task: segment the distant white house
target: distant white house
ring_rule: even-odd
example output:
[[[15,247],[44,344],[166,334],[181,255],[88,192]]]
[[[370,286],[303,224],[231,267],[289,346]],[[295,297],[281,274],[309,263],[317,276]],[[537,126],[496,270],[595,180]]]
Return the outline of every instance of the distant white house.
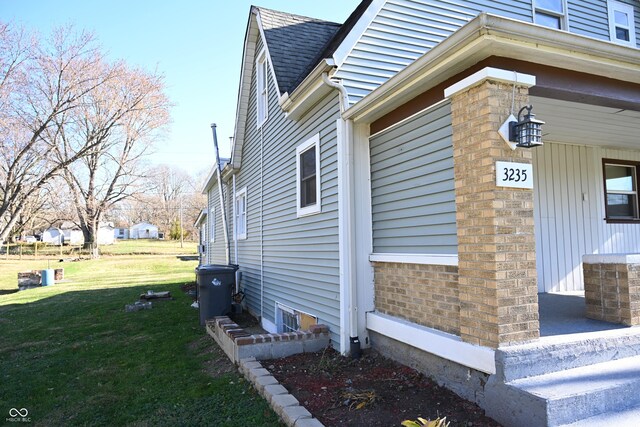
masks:
[[[42,233],[42,242],[53,245],[61,245],[64,243],[65,239],[63,230],[57,227],[51,227],[47,229]]]
[[[129,239],[159,239],[158,227],[149,223],[142,222],[134,225],[130,227],[129,232]]]
[[[115,243],[115,238],[114,227],[108,224],[100,224],[97,235],[97,240],[99,245],[111,245]]]
[[[80,228],[74,223],[70,221],[65,221],[60,225],[59,229],[63,231],[64,239],[63,244],[76,245],[80,245],[84,243],[84,237],[82,232]]]
[[[114,228],[114,237],[117,239],[129,239],[129,228]]]

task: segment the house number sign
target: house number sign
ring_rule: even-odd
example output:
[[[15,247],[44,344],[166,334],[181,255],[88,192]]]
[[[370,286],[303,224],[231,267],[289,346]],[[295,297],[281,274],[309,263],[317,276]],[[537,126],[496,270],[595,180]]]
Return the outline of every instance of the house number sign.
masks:
[[[496,161],[496,186],[505,187],[520,188],[533,189],[533,169],[531,164],[510,162]]]

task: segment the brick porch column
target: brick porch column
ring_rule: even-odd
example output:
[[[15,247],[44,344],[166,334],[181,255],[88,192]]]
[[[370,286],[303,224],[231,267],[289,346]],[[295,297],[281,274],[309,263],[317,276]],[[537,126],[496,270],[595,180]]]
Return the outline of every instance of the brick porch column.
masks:
[[[473,344],[497,348],[502,344],[537,339],[539,334],[536,263],[533,206],[533,190],[501,187],[496,186],[496,161],[511,161],[531,164],[532,150],[519,148],[512,150],[499,135],[498,130],[511,112],[514,82],[517,78],[515,93],[515,113],[528,102],[528,88],[535,83],[535,77],[491,68],[486,68],[446,89],[445,95],[451,100],[459,267],[460,331],[463,340]]]

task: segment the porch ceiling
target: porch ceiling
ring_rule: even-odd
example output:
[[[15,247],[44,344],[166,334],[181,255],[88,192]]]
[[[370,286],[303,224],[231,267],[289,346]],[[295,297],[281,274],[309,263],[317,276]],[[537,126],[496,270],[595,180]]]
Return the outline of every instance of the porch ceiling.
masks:
[[[569,143],[616,147],[635,148],[640,149],[640,111],[626,110],[540,97],[531,96],[530,101],[534,107],[533,111],[538,119],[546,122],[543,128],[543,140]]]

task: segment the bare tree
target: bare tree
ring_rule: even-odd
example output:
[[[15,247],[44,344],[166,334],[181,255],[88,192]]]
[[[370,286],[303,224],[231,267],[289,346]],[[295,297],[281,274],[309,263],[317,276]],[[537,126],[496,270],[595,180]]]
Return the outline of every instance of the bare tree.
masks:
[[[25,36],[24,32],[3,23],[0,32],[0,80],[3,85],[0,89],[0,181],[0,241],[5,240],[19,219],[29,200],[66,167],[86,155],[99,142],[90,140],[68,149],[64,158],[54,159],[51,154],[58,149],[60,126],[82,102],[84,97],[114,77],[114,68],[107,65],[91,34],[83,32],[76,33],[70,28],[57,29],[46,43],[40,44]],[[13,45],[13,50],[4,48]]]
[[[145,173],[143,161],[150,145],[160,134],[169,121],[170,104],[164,92],[164,82],[161,76],[118,64],[116,76],[105,84],[85,95],[82,106],[74,110],[72,119],[58,125],[60,130],[56,135],[61,141],[56,152],[58,162],[64,162],[75,146],[91,146],[79,161],[69,164],[64,170],[64,178],[70,188],[86,247],[96,247],[98,227],[106,211],[114,205],[136,194],[141,187]]]

